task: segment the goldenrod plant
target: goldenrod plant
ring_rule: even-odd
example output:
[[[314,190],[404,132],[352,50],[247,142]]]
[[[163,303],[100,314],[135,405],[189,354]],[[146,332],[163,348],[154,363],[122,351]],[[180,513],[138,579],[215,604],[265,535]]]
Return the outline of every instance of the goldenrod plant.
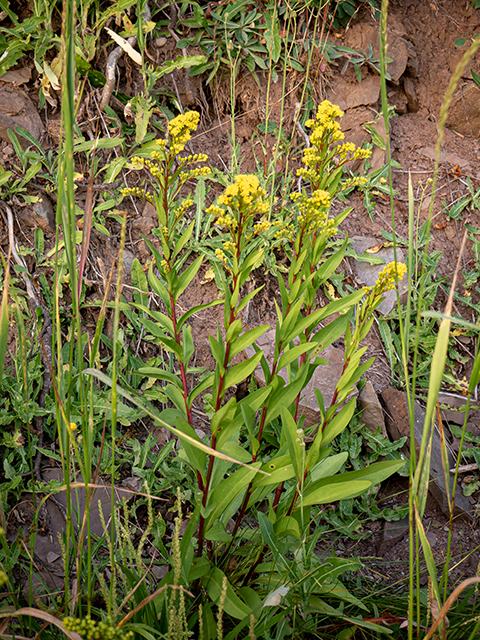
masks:
[[[238,174],[208,209],[223,240],[214,257],[224,272],[224,298],[211,303],[224,305],[224,321],[209,341],[216,369],[195,383],[188,382],[197,373],[190,363],[195,348],[187,319],[206,304],[178,316],[178,300],[200,269],[202,256],[187,262],[188,246],[194,223],[185,221],[191,198],[177,199],[178,190],[195,174],[185,167],[195,160],[207,161],[204,156],[179,156],[199,120],[196,113],[188,112],[169,123],[168,138],[156,142],[158,150],[132,164],[147,171],[146,183],[133,194],[156,204],[159,223],[160,250],[148,243],[155,260],[148,272],[148,284],[163,302],[165,312],[136,304],[147,316],[145,326],[152,339],[171,352],[177,364],[172,371],[142,366],[138,372],[166,382],[163,391],[173,405],[156,418],[179,435],[183,453],[196,474],[197,488],[192,514],[180,546],[183,585],[207,596],[202,605],[204,626],[210,619],[212,607],[222,592],[225,612],[238,622],[236,630],[248,627],[252,611],[263,634],[279,621],[263,611],[262,604],[269,596],[263,584],[284,585],[286,600],[294,612],[308,605],[310,612],[323,610],[322,596],[335,592],[347,594],[336,579],[325,586],[319,578],[329,573],[334,562],[336,576],[353,566],[350,561],[338,559],[323,563],[312,560],[310,524],[316,516],[312,507],[361,494],[403,466],[403,461],[374,463],[361,471],[338,473],[348,454],[330,455],[329,443],[347,426],[355,411],[355,399],[349,397],[354,386],[372,362],[360,363],[366,347],[359,347],[373,321],[373,314],[385,291],[393,287],[405,271],[404,265],[388,265],[371,291],[360,290],[319,308],[315,296],[342,261],[348,241],[333,249],[333,238],[349,210],[330,218],[330,204],[342,187],[342,165],[354,157],[365,158],[369,153],[347,144],[334,146],[343,137],[338,120],[343,113],[328,101],[321,104],[313,121],[308,170],[298,173],[311,184],[294,193],[282,223],[274,218],[268,195],[256,175]],[[273,363],[254,344],[269,327],[265,325],[244,331],[241,313],[261,288],[245,293],[244,285],[264,260],[263,238],[276,235],[292,256],[288,277],[278,279],[282,305],[278,306]],[[324,363],[321,352],[343,334],[346,343],[345,364],[329,407],[316,390],[321,412],[321,422],[304,433],[299,403],[302,391],[316,370]],[[196,433],[193,409],[196,399],[207,389],[212,395],[213,414],[208,448]],[[265,376],[265,385],[238,402],[230,391],[251,375],[260,363]],[[301,589],[292,577],[297,571],[285,554],[292,544],[304,552],[309,584]],[[255,354],[239,362],[238,356],[252,344]],[[268,515],[255,514],[259,504],[268,501]],[[257,518],[261,528],[251,530],[246,519]],[[336,313],[338,317],[322,328],[319,324]],[[178,574],[169,573],[164,582],[178,581]],[[276,446],[272,449],[272,429],[276,430]],[[310,434],[311,446],[306,446],[305,434]],[[196,175],[208,175],[208,169],[201,169]],[[287,381],[279,374],[286,367]]]

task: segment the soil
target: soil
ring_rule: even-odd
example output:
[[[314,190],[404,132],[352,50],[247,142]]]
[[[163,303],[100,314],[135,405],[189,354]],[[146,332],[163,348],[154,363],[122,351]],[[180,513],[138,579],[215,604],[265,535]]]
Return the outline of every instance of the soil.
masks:
[[[395,43],[389,55],[395,55],[388,91],[390,103],[396,105],[397,115],[391,119],[392,158],[402,166],[393,172],[393,185],[398,193],[395,198],[395,231],[400,237],[408,237],[408,180],[410,175],[417,205],[421,204],[422,190],[426,188],[418,222],[426,221],[431,190],[425,181],[433,175],[435,145],[441,105],[452,73],[466,48],[457,48],[454,41],[461,36],[469,40],[480,31],[480,11],[472,9],[468,0],[391,0],[389,8],[389,36]],[[438,273],[451,277],[455,271],[465,222],[480,228],[479,210],[466,210],[460,220],[450,220],[444,211],[468,193],[468,179],[476,191],[480,185],[479,153],[480,149],[480,91],[470,78],[470,67],[479,72],[480,55],[476,54],[464,73],[455,92],[441,148],[439,175],[435,198],[431,247],[442,252]],[[303,76],[297,71],[288,74],[284,107],[281,112],[282,92],[281,80],[270,85],[267,113],[267,76],[258,72],[259,86],[249,72],[240,73],[235,86],[235,135],[240,146],[241,172],[257,171],[255,157],[263,158],[256,134],[266,120],[281,122],[288,134],[298,133],[298,145],[303,141],[294,124],[302,89]],[[184,109],[195,108],[201,112],[201,125],[191,143],[193,151],[208,153],[211,164],[223,170],[231,162],[229,106],[230,88],[228,76],[220,77],[208,88],[200,77],[190,78],[184,72],[175,72],[176,91]],[[361,66],[362,82],[359,86],[352,67],[343,59],[329,66],[323,59],[314,60],[313,97],[316,103],[327,96],[333,101],[351,101],[363,84],[363,95],[346,109],[344,124],[348,139],[358,142],[370,138],[361,125],[374,119],[380,110],[377,75],[368,65]],[[367,538],[358,542],[337,539],[337,552],[367,557],[365,575],[372,581],[401,579],[409,570],[394,563],[408,556],[408,534],[384,554],[379,570],[377,554],[382,542],[382,522],[366,523]],[[85,274],[88,281],[87,302],[102,298],[108,273],[118,254],[119,226],[108,219],[109,239],[94,230]],[[389,201],[378,195],[371,218],[358,194],[348,200],[354,210],[341,227],[349,236],[372,236],[383,242],[382,230],[392,232]],[[480,559],[477,520],[454,520],[452,549],[466,559],[452,574],[453,581],[474,574]],[[151,229],[156,225],[153,212],[139,204],[137,212],[125,201],[129,210],[126,255],[145,264],[149,256],[143,235],[153,240]],[[21,245],[32,248],[35,228],[41,225],[46,235],[46,251],[52,248],[55,240],[51,216],[21,205],[18,199],[12,203],[15,216],[15,233]],[[214,334],[222,313],[215,308],[196,313],[191,321],[196,350],[196,366],[212,367],[212,363],[207,336]],[[246,327],[275,321],[274,299],[279,296],[274,279],[258,272],[254,285],[266,285],[250,307]],[[375,354],[376,362],[368,374],[378,394],[389,384],[390,371],[378,333],[373,329],[367,340],[367,358]],[[446,517],[429,501],[424,522],[438,562],[446,556]],[[364,10],[348,28],[335,33],[337,43],[363,48],[376,24],[370,14]],[[217,297],[216,283],[205,281],[205,265],[181,301],[182,310]],[[80,127],[87,137],[99,122],[97,94],[92,90],[80,107]],[[58,141],[58,110],[50,108],[41,112],[44,131],[42,146],[55,149]],[[126,59],[122,59],[120,91],[132,94],[141,90],[141,81]],[[402,479],[392,479],[381,488],[382,499],[405,503],[408,488]],[[179,54],[171,37],[163,47],[151,49],[157,64]],[[12,170],[15,155],[8,139],[0,143],[0,164]],[[469,240],[460,267],[470,270],[476,258]],[[8,251],[8,234],[4,218],[0,218],[0,245],[5,256]],[[33,80],[21,86],[35,104],[38,100],[38,90]],[[85,312],[84,323],[90,333],[96,328],[96,314],[91,309]],[[271,158],[275,137],[267,136],[266,161]],[[126,269],[124,297],[131,300],[130,277]],[[200,405],[197,409],[198,429],[207,429]],[[476,320],[471,308],[458,306],[467,319]],[[100,162],[108,162],[111,151],[98,152]],[[79,207],[85,200],[85,189],[77,189]],[[153,355],[149,346],[138,354],[145,358]],[[352,272],[350,262],[341,266],[347,275]],[[471,300],[478,303],[478,292],[472,287]],[[283,171],[285,159],[282,155],[276,170]],[[294,170],[301,156],[298,152],[290,167]],[[465,346],[473,352],[473,339]],[[79,166],[76,170],[86,173],[88,168]],[[28,259],[29,269],[34,267],[33,259]],[[198,51],[187,49],[187,55]],[[117,103],[111,105],[120,113]]]

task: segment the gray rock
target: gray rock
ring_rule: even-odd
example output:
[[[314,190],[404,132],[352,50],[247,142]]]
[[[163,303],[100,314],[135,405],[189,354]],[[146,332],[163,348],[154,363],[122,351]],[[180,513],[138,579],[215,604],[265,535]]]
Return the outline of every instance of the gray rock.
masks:
[[[380,426],[383,437],[388,438],[387,432],[386,430],[382,407],[372,384],[368,379],[359,394],[359,407],[361,411],[360,418],[361,422],[374,434]]]
[[[55,229],[55,212],[52,204],[48,198],[43,194],[38,201],[34,203],[29,207],[22,208],[17,214],[18,222],[29,228],[35,228],[39,227],[46,233],[52,234]]]
[[[8,129],[14,131],[14,127],[17,125],[27,130],[39,141],[43,133],[44,129],[36,107],[24,91],[14,88],[10,85],[5,85],[0,88],[0,139],[10,142],[8,134]],[[30,145],[22,136],[18,136],[21,145],[25,148]]]
[[[382,536],[382,540],[378,549],[377,553],[379,557],[382,557],[389,551],[399,542],[401,541],[408,532],[409,528],[409,516],[398,521],[392,522],[385,522]]]
[[[125,248],[123,255],[123,268],[124,274],[131,274],[132,266],[134,261],[136,257],[132,252],[126,249]]]
[[[393,247],[382,249],[373,255],[384,260],[383,264],[370,265],[369,263],[356,260],[352,260],[352,265],[359,283],[368,286],[374,286],[379,273],[383,269],[385,265],[394,260],[394,252]],[[379,243],[378,239],[371,237],[361,237],[357,236],[352,238],[352,247],[358,255],[362,255],[368,249],[375,246]],[[377,309],[380,314],[388,314],[396,304],[397,300],[396,291],[392,290],[385,293],[384,299],[380,304]],[[401,295],[407,291],[407,275],[407,273],[399,284]],[[397,262],[404,262],[404,253],[401,249],[397,249]]]
[[[333,399],[335,387],[342,373],[344,364],[344,351],[331,345],[318,355],[327,360],[328,364],[319,366],[301,394],[300,405],[300,415],[305,415],[305,427],[311,426],[318,423],[321,417],[314,390],[318,389],[323,396],[325,408],[328,409]],[[255,342],[263,351],[269,365],[273,360],[275,340],[275,329],[271,328]],[[255,380],[259,386],[265,386],[265,379],[260,364],[254,371]],[[284,368],[277,373],[288,383],[287,370]],[[249,358],[255,353],[252,346],[244,350]],[[349,398],[358,393],[357,389],[353,388]]]
[[[410,424],[405,394],[393,388],[388,388],[380,395],[385,406],[386,424],[387,430],[393,441],[405,436],[410,437]],[[442,460],[441,437],[436,427],[432,439],[429,491],[435,499],[444,514],[449,515],[445,478]],[[424,428],[425,411],[415,402],[414,419],[414,427],[415,447],[418,456]],[[455,495],[454,513],[462,515],[471,516],[472,506],[469,500],[463,495],[461,488],[457,485]],[[453,456],[447,450],[448,460],[448,467],[446,471],[450,485],[450,495],[453,488],[453,477],[448,470],[454,466]],[[410,447],[408,439],[401,451],[408,457],[410,452]]]
[[[43,508],[45,512],[43,516],[44,523],[43,527],[37,527],[37,534],[35,538],[34,555],[38,562],[39,570],[33,572],[33,589],[40,596],[45,595],[45,587],[50,591],[54,589],[62,589],[64,585],[63,554],[59,541],[59,536],[63,538],[66,526],[66,516],[67,500],[66,491],[59,491],[46,500]],[[111,487],[98,480],[96,485],[103,485],[96,489],[90,504],[90,523],[91,531],[95,536],[102,537],[104,532],[99,513],[99,502],[107,527],[111,519]],[[86,504],[85,486],[71,487],[72,503],[73,507],[72,516],[72,523],[74,534],[77,538],[82,525]],[[58,481],[63,482],[63,474],[61,469],[55,468],[43,472],[42,477],[45,482]],[[16,534],[8,537],[12,543],[17,535],[23,535],[23,539],[27,539],[31,532],[31,521],[25,520]],[[131,491],[117,487],[115,491],[115,502],[119,502],[124,498],[129,499],[132,495]],[[86,544],[86,533],[82,541]],[[82,482],[79,476],[78,483]]]

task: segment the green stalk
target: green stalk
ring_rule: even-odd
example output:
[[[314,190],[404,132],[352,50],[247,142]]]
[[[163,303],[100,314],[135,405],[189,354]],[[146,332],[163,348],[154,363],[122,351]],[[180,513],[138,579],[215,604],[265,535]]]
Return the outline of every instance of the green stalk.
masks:
[[[116,440],[117,418],[118,396],[117,386],[118,368],[118,333],[120,309],[120,300],[122,287],[123,265],[123,261],[126,231],[126,213],[125,211],[122,222],[119,256],[118,260],[117,283],[114,312],[113,331],[113,354],[112,377],[111,410],[111,449],[112,453],[111,468],[111,510],[112,516],[115,512],[115,460]],[[110,559],[112,576],[115,572],[115,557],[114,553],[115,541],[115,518],[112,517],[111,521],[110,544]],[[112,579],[110,585],[108,605],[108,615],[112,616],[112,605],[114,597],[113,589],[116,581]]]

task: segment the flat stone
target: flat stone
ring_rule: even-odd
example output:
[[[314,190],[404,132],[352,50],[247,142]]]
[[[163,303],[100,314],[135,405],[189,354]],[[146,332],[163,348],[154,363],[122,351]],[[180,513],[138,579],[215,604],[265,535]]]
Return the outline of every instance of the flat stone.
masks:
[[[31,205],[20,210],[17,214],[18,219],[25,227],[34,228],[40,227],[45,233],[53,233],[55,229],[55,212],[52,204],[46,196],[42,195],[39,200]]]
[[[8,129],[14,131],[14,127],[17,125],[27,130],[37,140],[41,139],[44,129],[37,109],[34,104],[25,92],[10,85],[5,85],[0,87],[0,139],[10,142],[8,134]],[[17,136],[22,147],[26,148],[30,144],[21,136]]]
[[[385,407],[386,427],[391,438],[395,441],[405,436],[410,437],[410,423],[405,394],[391,387],[382,392],[381,397]],[[441,452],[441,439],[437,429],[434,430],[432,442],[429,491],[434,498],[445,515],[449,515],[449,511]],[[425,411],[415,402],[414,421],[414,432],[416,452],[418,456],[424,427]],[[468,499],[462,493],[461,489],[457,484],[455,496],[454,514],[465,515],[471,517],[472,505]],[[454,466],[453,458],[448,450],[448,467],[447,471],[450,485],[450,495],[453,488],[453,482],[454,478],[448,471]],[[407,441],[401,450],[409,458],[410,445]]]
[[[59,541],[58,536],[63,537],[66,525],[65,517],[67,504],[66,491],[64,490],[53,494],[53,498],[47,499],[44,506],[46,513],[47,531],[39,530],[35,538],[34,555],[40,567],[47,567],[33,573],[33,588],[40,597],[45,593],[45,586],[49,592],[53,589],[62,589],[64,585],[63,554]],[[102,537],[104,532],[99,513],[99,501],[102,510],[104,519],[108,526],[111,519],[111,487],[100,480],[96,483],[103,486],[96,489],[91,502],[90,511],[90,527],[93,534],[98,537]],[[81,528],[86,504],[86,497],[85,486],[71,488],[72,504],[72,524],[76,538]],[[63,482],[62,470],[58,468],[43,471],[42,477],[47,483],[53,480]],[[29,537],[31,526],[31,522],[26,521],[14,535],[9,535],[9,542],[13,541],[17,535],[23,535],[24,540]],[[128,500],[133,495],[130,491],[117,487],[115,491],[115,502],[121,501],[124,497]],[[83,542],[86,544],[86,534]]]
[[[462,397],[445,393],[440,393],[438,397],[442,414],[442,418],[448,421],[456,424],[462,426],[464,422],[465,410],[467,399]],[[471,401],[467,425],[467,430],[473,431],[473,435],[480,435],[480,404]]]
[[[478,137],[480,134],[480,88],[472,81],[467,81],[460,89],[454,97],[449,110],[446,126],[459,133],[466,136]]]
[[[319,366],[305,388],[302,392],[299,405],[300,415],[305,415],[305,428],[319,423],[321,415],[316,399],[314,390],[318,389],[322,394],[325,408],[328,409],[332,402],[336,385],[342,373],[344,364],[344,351],[331,345],[318,355],[327,360],[328,364]],[[256,341],[258,347],[263,350],[267,362],[271,364],[273,359],[275,342],[275,328],[271,328]],[[265,379],[262,368],[259,364],[253,373],[258,386],[265,386]],[[287,368],[277,372],[288,384]],[[251,357],[255,352],[252,346],[245,349],[246,357]],[[354,386],[349,398],[359,393]]]
[[[388,43],[388,48],[387,57],[393,60],[386,66],[393,82],[396,83],[406,70],[408,60],[411,55],[408,42],[399,35],[405,32],[402,24],[396,19],[393,31],[390,24],[387,37]],[[344,44],[360,53],[361,48],[367,53],[370,45],[373,47],[373,57],[378,59],[379,55],[379,35],[378,26],[364,22],[357,22],[352,25],[345,34]]]
[[[372,105],[377,103],[380,95],[380,85],[381,83],[380,76],[372,75],[367,75],[360,84],[356,81],[352,82],[341,76],[336,79],[334,87],[327,90],[327,99],[336,104],[344,111],[350,109],[364,105]]]
[[[4,74],[0,77],[0,81],[5,82],[11,83],[15,85],[20,85],[28,82],[31,78],[31,74],[32,70],[31,67],[25,67],[23,68],[14,70],[10,69]]]
[[[442,153],[440,157],[441,161],[445,160],[448,164],[455,165],[459,164],[459,167],[465,170],[470,170],[470,164],[468,160],[463,159],[456,154],[452,153],[448,153],[444,154]],[[425,147],[418,150],[418,153],[425,157],[434,161],[435,159],[435,147]]]
[[[399,542],[402,540],[409,530],[409,518],[408,516],[400,520],[393,522],[385,522],[382,534],[382,540],[379,546],[377,553],[379,557],[382,557],[389,551]]]
[[[373,255],[384,260],[383,264],[370,265],[369,263],[356,260],[352,260],[352,265],[359,283],[368,286],[374,286],[379,273],[383,269],[385,265],[394,260],[394,252],[393,247],[382,249]],[[356,236],[352,238],[352,246],[354,250],[358,255],[362,255],[366,250],[379,244],[379,240],[373,237],[364,237]],[[384,299],[377,308],[378,312],[384,315],[390,312],[397,302],[396,290],[391,290],[384,293]],[[401,295],[407,291],[407,273],[399,284]],[[404,262],[404,252],[397,248],[397,262]]]
[[[142,215],[132,220],[132,229],[136,231],[140,234],[144,236],[148,236],[153,228],[158,227],[158,218],[157,214],[156,209],[150,202],[146,202],[142,212]]]
[[[360,416],[360,420],[374,435],[380,426],[382,436],[387,439],[388,437],[385,425],[383,410],[377,395],[370,380],[367,380],[359,394],[359,407],[361,411]]]
[[[126,249],[124,249],[123,258],[123,270],[125,274],[131,274],[132,266],[134,261],[136,257],[132,252]]]

